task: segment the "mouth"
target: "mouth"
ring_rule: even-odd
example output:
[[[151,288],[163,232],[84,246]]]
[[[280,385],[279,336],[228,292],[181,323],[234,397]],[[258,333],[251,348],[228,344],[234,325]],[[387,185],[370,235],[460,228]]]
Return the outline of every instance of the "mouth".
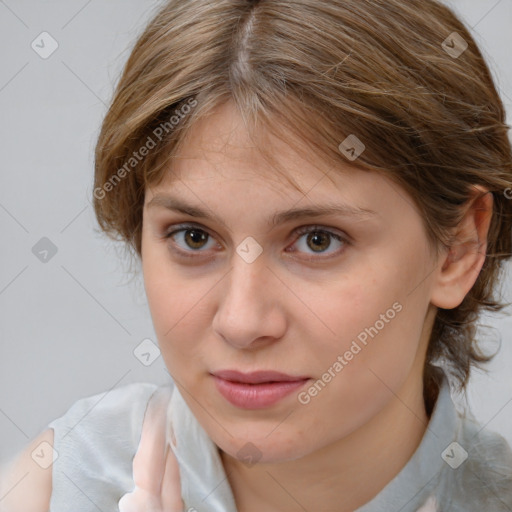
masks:
[[[222,396],[230,403],[236,407],[244,409],[263,409],[271,406],[277,403],[293,392],[298,390],[306,384],[311,378],[307,376],[294,376],[272,371],[257,371],[249,373],[244,373],[234,370],[223,370],[211,374],[214,380],[217,389]]]

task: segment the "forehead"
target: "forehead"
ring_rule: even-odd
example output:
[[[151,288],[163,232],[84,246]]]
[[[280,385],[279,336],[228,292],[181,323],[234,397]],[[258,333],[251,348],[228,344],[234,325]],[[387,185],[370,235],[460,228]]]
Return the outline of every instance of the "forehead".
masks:
[[[159,186],[150,189],[167,189],[181,181],[194,182],[208,182],[245,181],[249,180],[257,187],[258,183],[283,187],[284,191],[294,189],[303,195],[317,186],[321,182],[332,190],[343,184],[343,188],[347,189],[347,180],[342,180],[343,175],[353,180],[356,175],[364,172],[340,158],[340,164],[334,164],[308,150],[304,143],[284,125],[276,125],[279,136],[272,135],[263,125],[251,132],[247,127],[243,118],[239,113],[234,103],[230,101],[218,107],[207,116],[199,120],[190,128],[167,167],[167,173]]]
[[[199,120],[190,128],[168,167],[163,180],[155,187],[148,187],[145,196],[145,206],[158,204],[167,207],[177,199],[182,200],[180,205],[189,211],[210,211],[210,217],[219,217],[212,212],[222,212],[234,222],[251,215],[277,219],[277,211],[312,208],[320,209],[328,206],[339,207],[355,220],[366,218],[369,211],[384,222],[386,217],[394,222],[412,213],[418,215],[419,211],[411,198],[405,190],[384,174],[360,169],[340,156],[339,163],[328,163],[319,156],[296,147],[300,143],[286,127],[277,125],[279,137],[261,129],[251,134],[234,104],[229,102],[218,107],[209,115]],[[174,199],[168,200],[165,196],[173,195]]]

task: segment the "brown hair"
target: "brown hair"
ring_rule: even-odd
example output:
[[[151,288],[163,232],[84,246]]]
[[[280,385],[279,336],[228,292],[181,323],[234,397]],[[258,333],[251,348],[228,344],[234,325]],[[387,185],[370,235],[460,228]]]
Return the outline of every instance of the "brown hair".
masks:
[[[501,262],[510,256],[512,241],[511,202],[504,192],[512,186],[512,155],[504,109],[486,63],[469,32],[449,8],[434,0],[186,0],[171,0],[161,7],[136,43],[121,76],[110,108],[104,120],[95,153],[94,209],[100,226],[111,238],[123,240],[140,258],[143,201],[146,187],[158,183],[170,170],[168,165],[193,123],[227,100],[233,100],[253,133],[257,126],[280,138],[279,124],[290,129],[302,142],[296,149],[311,158],[312,154],[335,166],[348,161],[338,147],[346,137],[354,133],[367,147],[354,163],[361,169],[384,173],[409,193],[424,219],[426,231],[435,251],[450,245],[450,231],[460,222],[472,185],[481,185],[494,195],[493,214],[488,239],[487,256],[476,283],[459,306],[450,310],[438,309],[432,331],[424,371],[424,398],[429,415],[437,397],[441,375],[433,362],[441,356],[449,362],[461,388],[466,386],[471,366],[489,359],[476,347],[476,317],[482,309],[498,311],[505,307],[492,296],[501,276]]]

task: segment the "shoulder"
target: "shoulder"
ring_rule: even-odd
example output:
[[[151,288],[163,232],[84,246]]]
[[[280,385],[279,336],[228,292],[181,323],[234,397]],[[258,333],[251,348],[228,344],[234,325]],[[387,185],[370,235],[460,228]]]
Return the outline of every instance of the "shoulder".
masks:
[[[499,434],[483,426],[473,419],[461,418],[461,429],[459,439],[461,462],[460,466],[450,470],[452,483],[452,487],[449,491],[452,497],[457,496],[457,504],[464,506],[459,510],[472,510],[477,506],[482,510],[491,510],[495,512],[512,510],[512,449],[506,439]]]
[[[151,383],[134,383],[80,399],[73,403],[64,415],[48,424],[54,433],[53,448],[55,452],[52,468],[52,481],[51,510],[63,510],[72,502],[77,510],[88,510],[92,503],[104,510],[115,509],[120,496],[133,487],[132,461],[139,444],[144,417],[150,398],[161,387]]]
[[[103,430],[103,426],[118,424],[124,433],[138,434],[140,430],[140,424],[151,395],[160,387],[155,384],[142,382],[126,385],[76,400],[63,415],[49,423],[48,427],[59,431],[60,436],[63,440],[74,433],[86,431],[89,435],[101,429],[103,436],[117,438],[114,432],[107,432]]]
[[[50,461],[48,447],[53,446],[53,430],[47,429],[29,442],[21,453],[16,454],[11,460],[4,462],[0,468],[0,512],[48,512],[49,504],[52,488],[52,471],[47,469],[46,463]]]
[[[473,474],[479,481],[480,485],[492,492],[493,491],[512,508],[512,450],[509,444],[501,435],[474,422],[468,422],[465,428],[465,438],[468,449],[468,464],[466,469]]]
[[[101,509],[105,510],[116,509],[119,496],[132,489],[132,460],[139,444],[145,413],[150,399],[156,391],[164,387],[149,383],[135,383],[82,398],[74,402],[62,416],[49,423],[46,429],[28,443],[24,450],[0,468],[0,512],[42,512],[68,510],[70,503],[77,510]]]

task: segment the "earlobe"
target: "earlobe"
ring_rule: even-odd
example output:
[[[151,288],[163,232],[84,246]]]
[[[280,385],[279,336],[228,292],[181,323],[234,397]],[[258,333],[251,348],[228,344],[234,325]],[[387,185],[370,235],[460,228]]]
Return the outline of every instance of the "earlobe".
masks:
[[[493,211],[493,194],[480,186],[474,186],[473,196],[466,207],[466,213],[454,232],[454,241],[449,249],[440,257],[438,269],[433,284],[431,299],[432,304],[443,309],[453,309],[460,305],[467,294],[473,286],[477,279],[485,260],[487,248],[487,238]]]

